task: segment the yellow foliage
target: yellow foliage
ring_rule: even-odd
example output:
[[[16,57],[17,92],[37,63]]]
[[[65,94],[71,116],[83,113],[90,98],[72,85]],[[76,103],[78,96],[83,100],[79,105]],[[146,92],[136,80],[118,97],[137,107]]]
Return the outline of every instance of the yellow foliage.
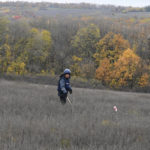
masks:
[[[102,81],[102,83],[106,85],[110,85],[112,87],[118,88],[123,87],[127,87],[132,88],[135,86],[145,87],[146,86],[149,84],[149,77],[147,73],[142,73],[148,68],[142,66],[142,61],[140,57],[135,54],[133,50],[129,49],[128,49],[124,51],[122,55],[120,55],[118,60],[114,63],[111,63],[109,59],[107,58],[106,58],[101,61],[100,62],[100,66],[97,68],[96,73],[96,77],[97,79]]]
[[[139,84],[140,87],[144,87],[148,85],[149,83],[149,75],[146,73],[144,73],[139,80],[138,84]]]
[[[122,52],[126,49],[130,47],[130,46],[129,42],[122,37],[123,36],[119,34],[115,34],[111,32],[107,34],[97,43],[97,48],[96,46],[97,51],[94,55],[95,61],[96,61],[98,65],[99,63],[99,62],[105,58],[108,58],[109,59],[111,63],[113,63],[118,59],[120,54],[122,54]]]
[[[32,28],[31,31],[32,34],[37,34],[39,32],[37,28]]]
[[[71,68],[70,66],[72,73],[72,75],[77,76],[81,75],[80,74],[81,69],[79,64],[77,63],[73,63],[75,64],[71,65]]]
[[[3,73],[7,71],[7,67],[8,67],[11,61],[11,53],[10,46],[6,44],[4,44],[4,45],[0,47],[0,71]]]
[[[131,49],[127,49],[119,58],[117,62],[115,62],[114,67],[114,69],[112,73],[112,77],[113,79],[111,83],[111,86],[116,87],[128,87],[132,88],[136,83],[138,76],[139,78],[138,71],[140,70],[137,70],[141,67],[140,63],[141,61],[140,57],[135,54]]]
[[[74,55],[72,58],[74,62],[78,62],[82,61],[82,58],[78,57]]]
[[[52,70],[50,70],[50,74],[53,76],[55,76],[55,72],[52,68]]]
[[[133,23],[137,20],[135,18],[131,18],[130,17],[129,22]]]
[[[25,66],[26,66],[24,62],[12,62],[10,66],[7,68],[7,72],[8,74],[11,73],[15,73],[17,75],[22,75],[26,73],[26,71]]]
[[[96,44],[98,41],[100,37],[100,32],[99,28],[95,25],[93,24],[91,24],[86,27],[79,29],[79,30],[71,42],[72,47],[76,50],[76,54],[77,52],[81,57],[86,58],[92,57],[94,53],[96,48]]]
[[[5,13],[9,13],[10,11],[10,9],[6,7],[7,8],[3,7],[5,8],[1,8],[0,11],[1,12]]]
[[[79,76],[81,72],[80,61],[81,63],[82,59],[81,57],[77,57],[75,54],[74,56],[72,56],[73,63],[70,68],[71,68],[72,72],[72,75],[77,76]]]
[[[51,44],[52,44],[51,33],[49,31],[46,30],[42,30],[41,34],[42,34],[42,39],[45,46],[44,46],[44,52],[46,52],[45,49],[49,49],[51,47]],[[46,54],[47,54],[47,53]]]
[[[150,18],[143,18],[145,19],[141,19],[140,22],[141,23],[149,23],[150,22]]]
[[[28,60],[26,61],[31,62],[32,62],[32,71],[38,72],[39,70],[40,73],[42,69],[47,70],[49,61],[48,58],[50,54],[50,50],[52,45],[52,41],[51,34],[49,31],[45,30],[39,30],[36,28],[32,28],[31,33],[31,35],[29,39],[28,37],[27,43],[25,49],[26,53],[27,51]],[[34,66],[38,66],[41,67],[37,70],[37,68]]]
[[[45,71],[43,70],[41,70],[41,74],[45,74]]]

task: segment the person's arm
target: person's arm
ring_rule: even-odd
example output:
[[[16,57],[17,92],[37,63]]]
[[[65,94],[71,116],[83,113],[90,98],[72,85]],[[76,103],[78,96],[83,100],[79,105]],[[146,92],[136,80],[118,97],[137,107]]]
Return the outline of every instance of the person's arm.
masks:
[[[65,95],[67,92],[65,87],[65,83],[64,79],[61,79],[60,82],[60,86],[61,90]]]

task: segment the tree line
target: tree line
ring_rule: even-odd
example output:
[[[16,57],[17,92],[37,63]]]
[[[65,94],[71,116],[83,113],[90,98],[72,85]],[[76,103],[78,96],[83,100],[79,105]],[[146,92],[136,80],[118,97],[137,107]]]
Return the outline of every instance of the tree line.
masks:
[[[0,17],[0,70],[1,74],[15,74],[19,75],[32,74],[48,74],[55,75],[60,74],[66,66],[71,69],[73,76],[79,76],[83,78],[94,78],[101,81],[103,85],[109,86],[113,88],[127,87],[131,88],[136,87],[144,87],[149,85],[150,47],[150,42],[149,38],[150,32],[149,28],[150,22],[149,18],[126,17],[122,18],[117,16],[113,18],[104,16],[98,17],[87,16],[75,17],[69,16],[62,18],[58,16],[54,18],[46,17],[43,16],[37,19],[22,18],[18,20],[14,20],[6,17]]]

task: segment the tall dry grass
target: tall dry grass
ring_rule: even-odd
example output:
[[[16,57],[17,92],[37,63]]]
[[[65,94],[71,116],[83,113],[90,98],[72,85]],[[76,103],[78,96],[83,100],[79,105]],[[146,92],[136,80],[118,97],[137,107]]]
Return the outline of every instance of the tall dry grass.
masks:
[[[73,88],[73,95],[69,96],[73,103],[72,109],[68,102],[65,106],[61,105],[57,96],[56,86],[32,84],[21,82],[13,82],[4,80],[0,80],[0,149],[5,150],[82,150],[148,150],[150,147],[150,94],[144,94],[121,92],[117,92],[102,90],[96,90]],[[115,105],[119,108],[117,113],[113,111],[113,106]]]

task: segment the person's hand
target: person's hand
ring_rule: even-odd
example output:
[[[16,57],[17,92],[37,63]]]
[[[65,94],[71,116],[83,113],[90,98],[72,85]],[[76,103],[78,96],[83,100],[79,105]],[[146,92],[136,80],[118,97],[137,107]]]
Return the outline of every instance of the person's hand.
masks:
[[[68,92],[71,94],[72,94],[72,89]]]

